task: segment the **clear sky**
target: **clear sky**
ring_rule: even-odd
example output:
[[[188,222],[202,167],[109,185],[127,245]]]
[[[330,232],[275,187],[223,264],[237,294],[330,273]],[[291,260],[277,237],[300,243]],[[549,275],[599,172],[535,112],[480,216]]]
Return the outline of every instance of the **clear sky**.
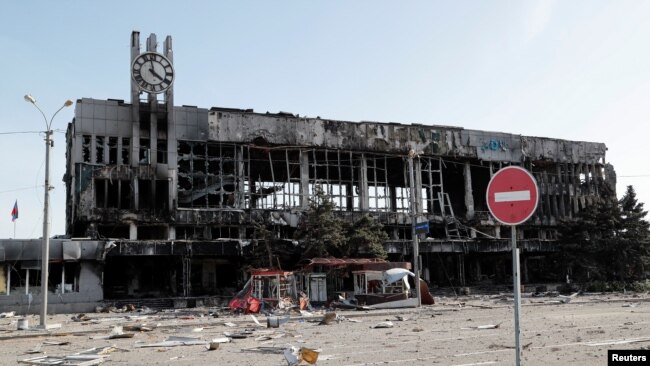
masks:
[[[16,199],[21,213],[15,227],[17,239],[41,237],[44,169],[44,141],[38,133],[10,134],[6,132],[44,131],[45,123],[39,112],[22,97],[30,92],[49,118],[68,98],[130,99],[129,45],[131,30],[140,30],[142,45],[148,33],[156,33],[160,42],[172,35],[176,70],[175,103],[208,107],[216,106],[254,109],[261,112],[287,111],[304,115],[356,121],[362,120],[449,125],[519,134],[607,143],[607,160],[617,168],[619,197],[631,183],[642,202],[650,202],[649,131],[650,109],[650,2],[617,0],[531,1],[331,1],[52,1],[3,1],[0,5],[0,140],[2,151],[0,182],[0,239],[15,236],[10,213]],[[52,163],[52,235],[65,233],[65,187],[62,181],[65,170],[65,127],[72,120],[74,107],[63,109],[53,122],[55,142]]]

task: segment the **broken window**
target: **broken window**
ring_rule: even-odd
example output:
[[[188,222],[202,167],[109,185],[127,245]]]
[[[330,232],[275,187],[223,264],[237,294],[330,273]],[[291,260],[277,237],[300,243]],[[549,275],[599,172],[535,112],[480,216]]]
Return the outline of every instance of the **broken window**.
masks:
[[[202,240],[209,239],[207,233],[210,231],[204,226],[176,226],[176,239],[181,240]]]
[[[473,200],[475,212],[485,212],[487,216],[488,208],[486,199],[486,195],[482,193],[487,189],[487,185],[488,185],[491,178],[489,168],[488,166],[471,166],[470,170],[471,174],[472,186]]]
[[[105,208],[106,206],[106,180],[102,179],[95,179],[95,207],[100,208]]]
[[[91,136],[89,135],[83,135],[82,138],[82,156],[83,162],[91,163]]]
[[[130,158],[129,160],[130,154],[130,138],[123,137],[122,140],[122,155],[121,160],[123,165],[129,165],[130,163]]]
[[[95,207],[100,208],[110,208],[131,209],[131,192],[130,181],[126,180],[118,180],[96,179],[94,180],[95,186]]]
[[[212,239],[226,238],[239,239],[239,227],[235,226],[220,226],[216,227],[211,227],[211,235]]]
[[[139,160],[140,165],[149,165],[150,163],[150,139],[148,138],[140,138]]]
[[[163,140],[159,139],[157,141],[157,163],[166,164],[167,162],[167,140]]]
[[[113,165],[117,164],[118,158],[118,138],[116,137],[109,137],[108,143],[109,155],[109,165]]]
[[[178,153],[178,201],[179,207],[211,207],[215,208],[226,207],[234,207],[237,201],[236,168],[241,162],[235,160],[237,146],[232,144],[188,142],[179,141]]]
[[[157,124],[156,146],[157,150],[157,163],[167,164],[167,144],[168,126],[167,121],[166,117],[159,117]]]
[[[301,177],[300,150],[294,149],[277,148],[271,149],[264,147],[252,146],[244,149],[244,162],[243,166],[244,176],[244,193],[247,199],[244,207],[251,208],[283,209],[301,206],[301,191],[300,187]]]
[[[100,237],[105,238],[117,238],[128,239],[130,236],[130,227],[127,225],[98,225],[97,231]]]
[[[464,172],[465,166],[463,162],[445,161],[444,182],[445,191],[439,194],[438,200],[439,199],[442,216],[449,216],[464,217],[467,211],[465,204],[465,179]]]
[[[38,293],[40,289],[40,279],[41,269],[40,261],[21,261],[9,266],[8,276],[9,284],[9,294],[19,294]]]
[[[314,189],[317,185],[326,193],[335,204],[337,210],[349,211],[360,209],[359,187],[360,187],[359,173],[362,159],[361,155],[349,151],[335,150],[311,150],[309,153],[309,183],[308,194],[313,197],[315,193]]]
[[[61,262],[59,263],[51,263],[49,267],[49,277],[50,289],[54,291],[57,294],[63,294],[73,292],[79,292],[79,287],[80,265],[78,262]]]
[[[169,185],[168,180],[156,180],[156,199],[154,200],[155,208],[158,212],[162,211],[166,211],[168,209],[169,193]]]
[[[152,208],[152,180],[140,179],[138,181],[138,197],[139,209],[148,209]]]
[[[167,228],[164,226],[159,226],[138,226],[137,236],[137,240],[163,240],[167,239]]]
[[[120,199],[119,190],[119,186],[120,180],[106,180],[106,187],[107,190],[106,195],[106,206],[104,207],[111,208],[119,208],[119,197]]]
[[[119,208],[124,209],[132,209],[132,190],[131,181],[127,180],[120,180],[120,191],[119,204]]]
[[[442,161],[440,158],[420,157],[417,159],[420,163],[422,188],[422,212],[441,215],[441,206],[440,197],[443,192],[444,194],[443,184],[442,165]]]
[[[368,189],[369,210],[386,212],[390,211],[390,198],[386,172],[387,168],[385,156],[381,156],[367,155],[366,159],[367,165]]]
[[[95,162],[99,164],[103,164],[105,160],[104,159],[104,142],[105,140],[103,136],[96,136],[95,139],[95,150],[96,148]]]

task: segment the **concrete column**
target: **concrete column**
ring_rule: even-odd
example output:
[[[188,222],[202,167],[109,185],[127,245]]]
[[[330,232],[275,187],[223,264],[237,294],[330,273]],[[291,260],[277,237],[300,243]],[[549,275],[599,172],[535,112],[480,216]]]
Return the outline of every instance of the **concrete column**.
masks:
[[[167,116],[167,163],[170,169],[177,169],[177,144],[174,113],[173,114],[174,102],[174,95],[173,90],[174,88],[173,83],[165,93],[165,97]],[[167,36],[164,45],[164,54],[173,65],[173,57],[172,40],[171,36]],[[173,199],[176,200],[176,190],[173,188]]]
[[[360,205],[361,211],[369,211],[368,184],[367,163],[365,154],[361,154],[361,161],[359,174],[360,184],[360,190],[359,195]]]
[[[469,162],[465,162],[464,169],[465,196],[466,216],[467,219],[470,220],[474,217],[475,213],[473,195],[472,186],[471,167]]]
[[[137,225],[134,223],[129,223],[129,240],[137,240]]]
[[[131,166],[136,168],[139,164],[140,133],[140,119],[139,114],[140,104],[139,100],[140,94],[140,90],[136,82],[131,79],[131,109],[132,131],[131,156]],[[133,62],[140,54],[140,47],[139,32],[133,30],[131,37],[131,57],[129,65],[129,76],[131,72],[131,66]],[[137,198],[136,201],[136,206],[134,207],[137,211]]]
[[[61,294],[65,293],[65,262],[62,262],[61,264],[62,268],[61,275]]]
[[[300,162],[300,202],[301,208],[306,210],[309,205],[309,155],[308,157],[309,152],[304,150],[300,150],[299,156]]]

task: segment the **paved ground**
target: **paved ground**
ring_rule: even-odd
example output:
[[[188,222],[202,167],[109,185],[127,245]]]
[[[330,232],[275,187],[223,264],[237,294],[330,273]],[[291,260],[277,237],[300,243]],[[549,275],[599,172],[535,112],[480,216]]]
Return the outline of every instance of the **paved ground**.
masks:
[[[16,318],[0,319],[0,364],[9,365],[44,353],[26,354],[29,350],[38,349],[49,356],[64,356],[95,347],[115,346],[120,348],[109,354],[105,364],[196,365],[200,364],[237,365],[286,365],[283,354],[275,353],[289,346],[316,348],[320,350],[318,365],[328,366],[377,365],[512,365],[514,361],[514,342],[512,301],[496,296],[472,296],[457,298],[439,298],[436,305],[415,309],[384,311],[337,311],[345,320],[328,325],[319,325],[308,318],[295,318],[277,328],[258,327],[249,316],[221,316],[217,318],[207,315],[210,309],[195,309],[185,312],[165,312],[149,315],[137,313],[86,314],[92,319],[82,322],[73,322],[70,315],[51,316],[49,323],[62,323],[62,328],[53,330],[48,334],[34,330],[16,331]],[[650,295],[601,295],[579,296],[567,304],[557,304],[554,298],[523,298],[522,327],[523,360],[525,365],[606,365],[607,349],[638,349],[650,346]],[[204,340],[223,337],[225,332],[239,332],[246,329],[254,329],[249,337],[222,344],[218,350],[208,351],[205,345],[191,345],[171,347],[140,347],[149,344],[163,341],[170,336],[192,336]],[[151,332],[137,332],[132,339],[95,339],[108,336],[115,325],[144,324],[153,328]],[[371,328],[386,319],[393,323],[393,328]],[[28,317],[30,325],[38,323],[38,317]],[[51,345],[44,342],[70,342],[62,345]],[[224,322],[233,322],[235,326],[226,326]],[[265,316],[258,319],[266,325]],[[407,320],[397,320],[399,314]]]

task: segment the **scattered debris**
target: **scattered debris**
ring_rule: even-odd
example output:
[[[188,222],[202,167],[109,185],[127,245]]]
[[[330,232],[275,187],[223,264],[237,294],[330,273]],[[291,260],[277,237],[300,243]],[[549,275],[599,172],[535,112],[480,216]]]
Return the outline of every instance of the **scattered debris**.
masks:
[[[227,343],[231,342],[231,339],[226,337],[223,337],[219,338],[215,338],[210,341],[212,343]]]
[[[559,299],[560,299],[559,301],[563,303],[568,303],[579,294],[579,291],[568,296],[562,295],[558,295]]]
[[[0,313],[0,318],[10,318],[15,316],[15,311],[9,311],[11,312],[6,312]]]
[[[282,324],[284,324],[288,322],[290,318],[289,316],[283,317],[278,317],[271,316],[267,317],[267,327],[270,328],[277,328]]]
[[[71,343],[68,341],[46,341],[42,342],[42,345],[53,345],[57,346],[68,345]]]
[[[346,321],[356,323],[360,323],[361,321],[362,320],[351,318],[350,318],[343,316],[338,316],[337,315],[336,320],[340,322],[341,321]]]
[[[79,314],[71,317],[72,320],[76,322],[80,322],[89,321],[92,319],[90,317],[82,313]]]
[[[20,318],[17,322],[17,330],[27,330],[29,329],[28,320],[24,318]]]
[[[209,343],[197,337],[177,336],[169,336],[165,341],[157,343],[145,344],[139,344],[135,346],[140,348],[153,347],[170,347],[181,346],[200,345],[204,345]]]
[[[28,350],[23,354],[31,354],[42,353],[43,351],[41,349],[43,344],[41,343],[40,342],[37,346],[30,350]]]
[[[385,322],[381,322],[370,327],[371,328],[375,329],[380,328],[391,328],[395,325],[390,321],[383,321]]]
[[[636,303],[631,303],[627,304],[623,304],[622,307],[629,307],[634,308],[638,306],[640,304]]]
[[[20,360],[19,363],[24,363],[34,365],[56,365],[69,366],[74,365],[81,366],[96,365],[104,362],[104,356],[98,355],[71,355],[69,356],[58,357],[56,356],[41,356],[24,360]]]
[[[253,314],[250,314],[250,316],[253,320],[257,326],[262,327],[264,327],[259,321]]]
[[[589,342],[585,343],[587,346],[594,347],[600,346],[617,345],[633,343],[646,342],[650,342],[650,338],[648,337],[643,337],[645,338],[622,339],[597,342]]]
[[[328,325],[337,320],[337,314],[334,312],[328,312],[327,314],[326,312],[322,319],[319,323],[319,325]]]
[[[70,355],[66,356],[41,356],[18,361],[18,362],[33,365],[40,365],[83,366],[96,365],[104,362],[107,354],[117,350],[125,351],[128,352],[128,350],[119,348],[112,346],[106,346],[108,347],[97,348],[93,348]]]
[[[499,328],[501,323],[497,324],[493,324],[485,325],[470,327],[466,327],[460,328],[464,330],[473,329],[483,330],[488,329],[495,329]]]
[[[299,348],[292,346],[286,349],[285,349],[283,353],[286,361],[287,361],[289,366],[293,366],[301,364],[304,361],[309,364],[315,364],[317,360],[320,351],[303,347]]]
[[[396,318],[399,321],[404,321],[408,320],[408,318],[404,316],[400,315],[397,315]]]
[[[266,346],[265,347],[261,347],[245,348],[240,350],[243,352],[256,352],[270,354],[283,354],[285,350],[285,347],[278,347]]]
[[[248,338],[249,335],[252,335],[253,332],[248,330],[242,330],[244,331],[234,332],[236,333],[224,332],[224,334],[225,336],[230,338],[233,339],[241,339]]]
[[[314,315],[310,311],[304,310],[300,309],[302,310],[299,310],[299,313],[302,315],[300,316],[307,317],[313,317]]]
[[[124,325],[123,328],[124,331],[131,331],[144,332],[148,332],[154,330],[151,328],[146,326],[146,324],[136,324],[134,325]]]
[[[225,322],[224,325],[230,327],[236,327],[236,324],[229,322]]]

